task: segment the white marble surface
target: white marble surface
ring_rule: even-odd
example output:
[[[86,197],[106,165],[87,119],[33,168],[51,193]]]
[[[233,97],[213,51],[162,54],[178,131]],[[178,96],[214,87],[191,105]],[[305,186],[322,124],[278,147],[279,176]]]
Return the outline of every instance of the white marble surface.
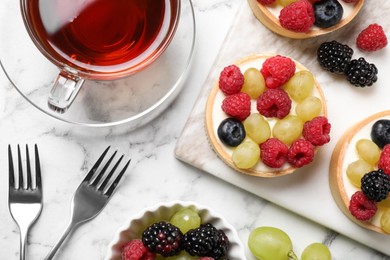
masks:
[[[143,208],[162,201],[179,200],[191,200],[208,206],[226,217],[231,224],[236,227],[245,245],[250,230],[259,225],[270,225],[283,228],[293,240],[295,252],[300,255],[304,247],[313,242],[321,241],[328,245],[335,259],[386,259],[388,258],[364,246],[289,212],[247,192],[233,186],[177,160],[174,155],[175,145],[226,35],[243,0],[193,0],[197,23],[197,42],[193,67],[183,90],[169,108],[156,119],[147,125],[131,132],[126,130],[126,126],[95,129],[70,125],[51,118],[39,111],[22,98],[9,83],[4,75],[0,73],[0,147],[0,164],[2,168],[0,180],[0,259],[19,259],[19,230],[9,214],[7,203],[7,144],[37,143],[40,147],[44,187],[44,206],[41,216],[32,228],[29,236],[27,259],[43,259],[62,232],[68,220],[71,196],[86,172],[100,153],[107,145],[111,145],[132,158],[130,169],[111,201],[101,214],[91,221],[79,227],[66,242],[57,255],[57,259],[83,260],[104,258],[108,244],[119,227]],[[247,248],[247,259],[254,259]]]

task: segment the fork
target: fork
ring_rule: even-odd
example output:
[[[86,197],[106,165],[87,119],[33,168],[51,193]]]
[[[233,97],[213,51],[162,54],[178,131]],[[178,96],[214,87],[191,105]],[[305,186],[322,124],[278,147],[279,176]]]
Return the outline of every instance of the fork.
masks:
[[[18,161],[18,179],[16,182],[12,153],[10,144],[8,147],[9,175],[9,206],[10,214],[17,224],[20,230],[20,259],[24,260],[26,255],[27,235],[31,225],[34,223],[40,214],[42,209],[42,193],[41,172],[40,163],[37,145],[35,143],[35,188],[33,182],[28,145],[26,145],[26,172],[27,170],[26,178],[23,178],[23,169],[21,152],[19,144],[17,147]]]
[[[130,163],[129,159],[112,183],[108,186],[110,179],[113,175],[125,155],[122,155],[107,175],[103,181],[102,178],[114,158],[117,152],[116,150],[102,168],[95,178],[93,178],[104,158],[110,148],[109,145],[95,163],[77,189],[74,194],[71,204],[71,216],[68,225],[60,238],[44,260],[51,260],[57,252],[61,245],[72,231],[79,225],[90,220],[99,214],[106,205]]]

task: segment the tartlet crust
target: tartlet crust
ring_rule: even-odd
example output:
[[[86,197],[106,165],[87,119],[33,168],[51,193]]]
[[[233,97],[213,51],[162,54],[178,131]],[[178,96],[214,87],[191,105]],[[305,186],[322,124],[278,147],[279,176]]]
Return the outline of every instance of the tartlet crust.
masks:
[[[338,206],[347,217],[357,224],[365,228],[379,233],[386,234],[380,227],[370,222],[366,221],[366,222],[357,220],[349,211],[349,201],[350,199],[345,189],[342,177],[343,173],[343,166],[345,154],[349,146],[352,139],[362,128],[368,124],[385,116],[390,116],[390,110],[386,110],[375,114],[370,116],[356,124],[347,130],[341,137],[337,143],[333,151],[330,162],[329,171],[329,183],[332,195],[335,201]]]
[[[359,12],[362,7],[364,3],[364,0],[361,0],[356,3],[352,12],[350,15],[344,18],[337,24],[329,28],[324,28],[312,29],[306,33],[295,32],[286,29],[281,26],[279,21],[277,17],[265,6],[261,4],[256,0],[248,0],[249,6],[251,7],[252,11],[258,20],[270,30],[277,34],[288,38],[297,39],[302,39],[315,37],[329,33],[337,30],[341,28],[353,20]]]
[[[238,172],[248,175],[259,177],[268,177],[266,178],[278,177],[293,173],[297,168],[291,166],[285,169],[278,170],[272,171],[259,171],[253,168],[247,169],[241,169],[236,167],[229,154],[224,149],[222,144],[218,141],[218,137],[216,133],[216,129],[214,129],[213,118],[212,114],[215,100],[217,94],[220,90],[219,89],[218,79],[216,79],[214,84],[211,90],[206,103],[205,118],[205,124],[206,132],[208,139],[209,143],[220,159],[226,164]],[[262,62],[266,59],[276,55],[266,54],[255,54],[243,58],[234,63],[236,65],[239,67],[245,63],[252,62],[258,60]],[[322,90],[317,80],[314,77],[315,86],[319,94],[322,104],[322,111],[321,115],[327,117],[327,110],[326,101]],[[309,70],[298,62],[292,59],[296,65],[297,71],[304,70]]]

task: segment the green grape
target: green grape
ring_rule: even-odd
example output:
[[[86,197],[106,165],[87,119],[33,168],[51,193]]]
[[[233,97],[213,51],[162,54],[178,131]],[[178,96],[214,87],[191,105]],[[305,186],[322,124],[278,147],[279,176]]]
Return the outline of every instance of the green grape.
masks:
[[[245,129],[246,134],[255,142],[259,144],[263,143],[264,142],[271,137],[271,129],[267,120],[265,120],[263,116],[258,113],[252,113],[248,118],[244,120],[243,124]]]
[[[377,203],[377,206],[383,209],[387,209],[390,208],[390,196],[387,197],[387,198]]]
[[[322,110],[322,100],[317,97],[311,96],[306,98],[300,103],[298,103],[295,110],[298,117],[300,117],[304,122],[309,121],[314,118],[320,115],[320,114]]]
[[[312,243],[304,249],[301,256],[301,260],[330,260],[332,259],[330,250],[329,250],[327,246],[321,243]]]
[[[362,187],[361,186],[361,178],[367,173],[374,170],[374,167],[365,161],[360,159],[357,160],[349,164],[346,171],[347,176],[352,185],[353,185],[358,188]]]
[[[251,252],[257,259],[264,260],[288,260],[292,253],[292,241],[286,233],[280,229],[273,227],[262,226],[264,227],[259,227],[252,230],[249,236],[248,241],[248,246]]]
[[[249,138],[246,138],[242,143],[235,148],[232,155],[232,159],[237,168],[243,169],[247,169],[253,167],[258,161],[260,157],[260,149],[259,145]]]
[[[187,232],[188,230],[197,228],[199,227],[201,223],[201,219],[198,213],[194,210],[190,208],[183,208],[177,212],[171,217],[170,222],[172,224],[179,228],[182,232],[183,234]]]
[[[242,87],[241,92],[247,93],[252,99],[257,99],[265,90],[265,81],[263,76],[259,70],[255,68],[248,68],[244,73],[244,83]]]
[[[389,208],[385,210],[384,211],[381,217],[380,222],[381,227],[386,233],[390,233],[390,208]]]
[[[296,72],[292,78],[286,83],[283,85],[283,89],[288,93],[293,100],[297,102],[301,102],[308,97],[311,96],[314,86],[314,78],[311,72],[310,72],[306,70],[301,70],[303,71]]]
[[[292,3],[298,1],[296,0],[276,0],[277,4],[278,4],[284,7]]]
[[[356,144],[356,148],[357,152],[361,159],[365,160],[368,163],[372,165],[376,165],[378,162],[380,157],[381,151],[379,147],[372,141],[368,139],[360,139]]]
[[[303,123],[301,119],[297,116],[293,115],[289,115],[284,118],[277,121],[274,126],[272,130],[272,133],[274,137],[279,139],[281,141],[287,145],[291,144],[301,136],[303,128]]]

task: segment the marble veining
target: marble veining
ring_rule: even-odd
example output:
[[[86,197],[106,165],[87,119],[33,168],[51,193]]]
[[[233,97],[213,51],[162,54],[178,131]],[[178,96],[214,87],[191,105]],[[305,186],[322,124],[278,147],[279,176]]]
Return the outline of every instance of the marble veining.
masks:
[[[206,173],[218,163],[215,156],[205,160],[199,159],[205,171],[195,168],[175,158],[175,148],[184,128],[189,125],[203,127],[196,116],[188,119],[217,56],[238,13],[244,4],[244,0],[193,0],[197,24],[197,36],[195,53],[191,70],[183,88],[173,103],[162,113],[148,124],[132,131],[126,125],[102,128],[90,128],[68,124],[48,116],[31,105],[13,88],[3,73],[0,73],[0,162],[1,170],[0,183],[0,259],[19,259],[19,231],[8,211],[7,144],[38,144],[40,149],[44,190],[44,207],[41,215],[29,234],[27,259],[39,260],[43,259],[62,232],[69,218],[70,202],[73,193],[88,170],[104,148],[110,145],[133,160],[128,171],[117,191],[105,209],[93,220],[79,227],[69,238],[58,253],[56,259],[73,260],[103,259],[108,245],[117,229],[143,208],[162,201],[181,200],[191,200],[210,207],[225,217],[237,230],[245,246],[250,230],[259,225],[270,225],[280,227],[292,237],[295,252],[299,255],[307,244],[319,241],[326,243],[330,248],[335,259],[368,259],[377,260],[389,258],[365,246],[274,204]],[[202,152],[201,144],[194,140],[192,144],[185,152],[197,159],[196,155]],[[247,260],[255,260],[246,247]],[[278,39],[283,43],[297,46],[295,42]],[[275,38],[270,32],[264,40]],[[30,93],[34,95],[42,95],[33,89]],[[14,47],[23,48],[23,44],[19,43]],[[381,12],[385,13],[387,8],[380,8]],[[289,52],[294,55],[295,51],[292,47]],[[196,131],[192,128],[186,131]],[[23,68],[17,71],[22,73]]]

